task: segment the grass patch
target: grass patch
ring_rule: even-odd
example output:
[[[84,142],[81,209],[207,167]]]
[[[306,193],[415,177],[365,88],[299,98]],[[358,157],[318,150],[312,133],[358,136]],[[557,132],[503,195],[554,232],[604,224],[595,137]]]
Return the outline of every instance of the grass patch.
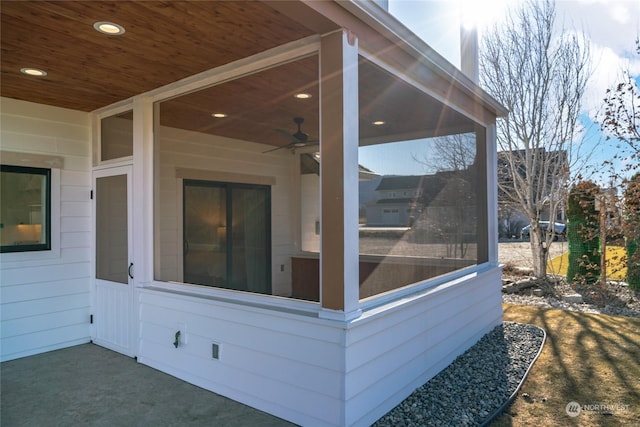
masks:
[[[640,425],[640,319],[625,317],[589,314],[536,307],[504,304],[504,320],[532,324],[542,327],[547,332],[547,339],[543,351],[531,370],[514,404],[501,416],[492,423],[491,427],[514,426],[623,426]],[[575,417],[570,417],[566,411],[566,405],[572,401],[588,407]],[[526,393],[531,397],[525,400],[521,393]]]
[[[625,259],[626,261],[626,251],[624,247],[620,246],[607,246],[606,251],[607,278],[611,280],[622,281],[626,280],[626,275],[627,269]],[[549,273],[566,276],[568,267],[568,252],[567,252],[550,260],[547,265]]]

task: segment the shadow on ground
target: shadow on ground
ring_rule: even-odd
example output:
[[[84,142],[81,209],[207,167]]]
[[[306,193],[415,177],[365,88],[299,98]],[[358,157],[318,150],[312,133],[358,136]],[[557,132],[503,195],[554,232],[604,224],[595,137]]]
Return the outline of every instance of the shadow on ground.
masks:
[[[534,324],[543,328],[547,333],[547,341],[543,351],[530,373],[521,391],[521,395],[506,413],[495,421],[492,426],[558,425],[569,426],[640,426],[640,380],[640,319],[626,317],[584,313],[506,304],[504,308],[504,320]],[[582,406],[582,411],[576,417],[570,417],[566,409],[569,402],[575,402]],[[527,399],[522,399],[522,393],[527,393]]]

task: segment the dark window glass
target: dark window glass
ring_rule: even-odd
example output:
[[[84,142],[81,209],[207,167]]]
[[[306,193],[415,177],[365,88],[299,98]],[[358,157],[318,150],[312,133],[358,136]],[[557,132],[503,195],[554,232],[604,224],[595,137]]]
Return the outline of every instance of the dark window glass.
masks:
[[[51,169],[2,165],[0,177],[0,252],[17,252],[51,250]]]
[[[184,282],[266,294],[271,293],[271,277],[270,196],[270,186],[184,180],[184,224],[183,247]]]

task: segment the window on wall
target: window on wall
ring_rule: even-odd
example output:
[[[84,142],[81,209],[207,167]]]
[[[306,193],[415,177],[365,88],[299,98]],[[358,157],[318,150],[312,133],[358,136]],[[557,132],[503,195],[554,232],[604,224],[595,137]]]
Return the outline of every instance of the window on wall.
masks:
[[[0,178],[0,252],[18,252],[51,250],[51,169],[4,165],[2,164]]]
[[[100,161],[105,161],[128,157],[133,155],[133,111],[128,111],[101,119],[100,134]]]
[[[189,180],[184,180],[183,203],[183,282],[267,294],[271,293],[271,251],[270,186]]]

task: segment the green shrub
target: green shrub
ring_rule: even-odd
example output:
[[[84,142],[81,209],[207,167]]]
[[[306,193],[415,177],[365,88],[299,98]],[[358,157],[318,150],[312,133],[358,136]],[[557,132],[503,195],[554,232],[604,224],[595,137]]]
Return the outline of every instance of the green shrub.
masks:
[[[567,274],[567,280],[571,282],[594,283],[598,280],[600,273],[600,254],[599,221],[598,213],[595,208],[595,201],[600,188],[592,181],[582,181],[571,188],[567,202],[567,236],[569,251],[569,262]]]

